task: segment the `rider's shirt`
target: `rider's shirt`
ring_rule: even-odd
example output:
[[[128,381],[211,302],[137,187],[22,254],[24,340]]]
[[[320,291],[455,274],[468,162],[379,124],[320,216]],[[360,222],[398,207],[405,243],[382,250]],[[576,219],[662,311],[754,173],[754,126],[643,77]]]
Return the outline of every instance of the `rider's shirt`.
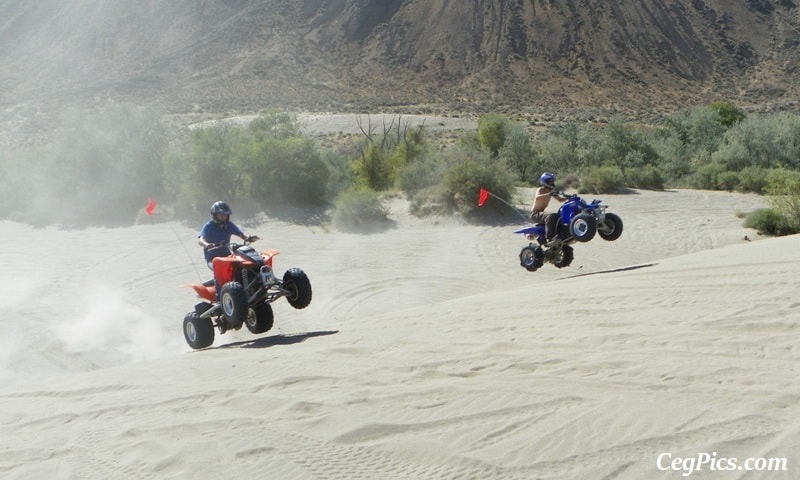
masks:
[[[212,221],[208,221],[202,228],[198,236],[209,243],[219,243],[223,242],[228,243],[232,235],[242,236],[244,235],[238,227],[234,223],[229,221],[221,223]],[[211,249],[204,252],[207,263],[214,258],[222,254],[227,255],[229,251],[228,249]]]

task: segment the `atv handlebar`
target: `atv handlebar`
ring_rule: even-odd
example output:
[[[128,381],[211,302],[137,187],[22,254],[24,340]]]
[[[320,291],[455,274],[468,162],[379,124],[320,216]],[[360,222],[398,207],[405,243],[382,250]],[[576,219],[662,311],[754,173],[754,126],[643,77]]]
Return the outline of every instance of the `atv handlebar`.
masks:
[[[241,245],[228,242],[230,241],[222,241],[224,242],[210,243],[203,249],[207,251],[223,247],[228,247],[235,251]],[[243,245],[247,245],[252,243],[260,239],[260,237],[253,235],[249,235],[244,241]]]
[[[227,245],[230,242],[219,242],[215,243],[210,243],[205,247],[204,248],[205,251],[216,249]]]

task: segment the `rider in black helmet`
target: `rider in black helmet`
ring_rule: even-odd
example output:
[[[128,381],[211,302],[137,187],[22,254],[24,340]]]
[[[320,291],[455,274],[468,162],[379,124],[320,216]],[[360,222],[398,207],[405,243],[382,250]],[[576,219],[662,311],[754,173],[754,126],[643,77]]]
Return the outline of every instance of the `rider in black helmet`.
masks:
[[[230,219],[232,212],[226,202],[218,201],[212,205],[210,210],[211,218],[202,228],[198,236],[198,243],[204,250],[207,264],[211,269],[211,263],[214,257],[226,256],[231,253],[228,246],[231,236],[235,235],[246,241],[253,241],[254,237],[246,236]]]

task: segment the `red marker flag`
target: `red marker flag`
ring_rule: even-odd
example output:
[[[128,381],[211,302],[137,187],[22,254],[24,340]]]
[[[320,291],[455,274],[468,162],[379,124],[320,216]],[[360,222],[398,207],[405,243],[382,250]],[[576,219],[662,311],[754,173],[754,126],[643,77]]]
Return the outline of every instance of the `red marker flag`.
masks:
[[[156,203],[150,198],[145,208],[144,209],[145,212],[148,216],[153,215],[156,205]]]
[[[479,191],[478,202],[478,206],[480,207],[484,205],[487,200],[489,195],[488,191],[482,188]]]

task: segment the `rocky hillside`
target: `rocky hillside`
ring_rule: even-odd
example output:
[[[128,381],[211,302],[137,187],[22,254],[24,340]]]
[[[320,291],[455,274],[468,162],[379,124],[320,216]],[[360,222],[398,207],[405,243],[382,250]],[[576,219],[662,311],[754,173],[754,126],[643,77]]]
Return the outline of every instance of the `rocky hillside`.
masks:
[[[549,108],[598,109],[615,111],[674,110],[681,106],[723,98],[759,108],[796,108],[800,85],[796,80],[800,63],[800,9],[794,0],[301,0],[140,0],[132,3],[116,0],[0,0],[0,107],[5,113],[59,105],[125,101],[162,106],[174,113],[234,114],[277,106],[332,111],[390,108],[420,111],[472,111]]]

